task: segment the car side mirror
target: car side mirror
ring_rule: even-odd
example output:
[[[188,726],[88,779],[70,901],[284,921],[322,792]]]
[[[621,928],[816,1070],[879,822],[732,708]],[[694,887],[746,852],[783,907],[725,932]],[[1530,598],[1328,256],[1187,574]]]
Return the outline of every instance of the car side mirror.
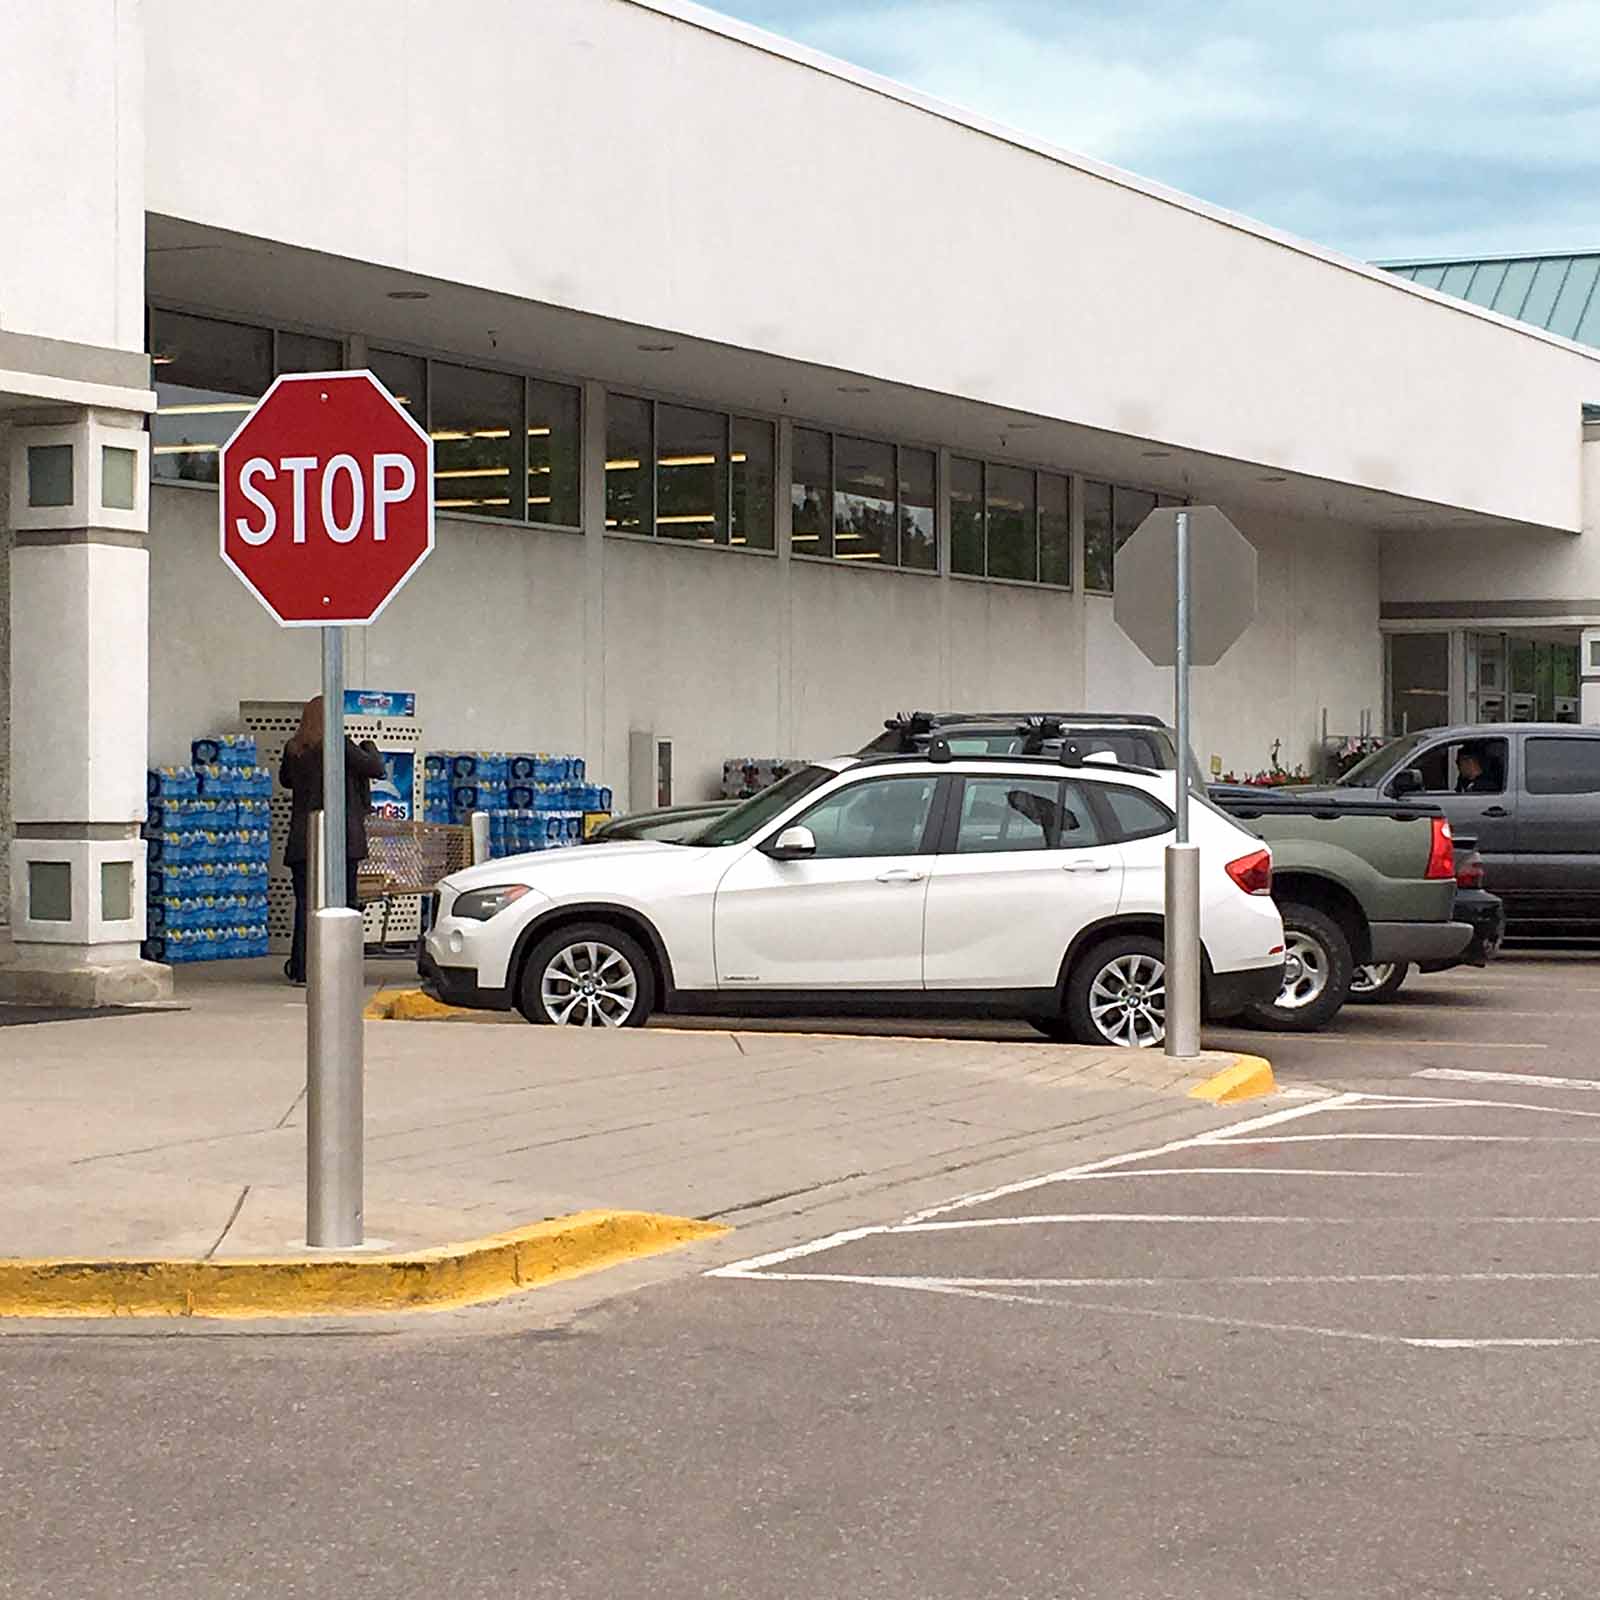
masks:
[[[795,860],[808,858],[815,855],[817,846],[814,834],[806,826],[796,825],[783,829],[770,844],[763,846],[764,852],[770,857],[777,860]]]
[[[1421,772],[1415,768],[1406,768],[1397,773],[1390,783],[1391,793],[1396,797],[1423,792],[1425,788],[1425,781]]]

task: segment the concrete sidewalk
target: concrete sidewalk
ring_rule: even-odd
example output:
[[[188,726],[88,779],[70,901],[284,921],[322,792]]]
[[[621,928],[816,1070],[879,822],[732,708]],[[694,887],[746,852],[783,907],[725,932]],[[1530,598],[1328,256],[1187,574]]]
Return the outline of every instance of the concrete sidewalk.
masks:
[[[593,1207],[633,1209],[808,1233],[819,1213],[841,1206],[880,1217],[929,1191],[945,1197],[1001,1175],[1042,1171],[1134,1126],[1143,1144],[1226,1120],[1229,1114],[1182,1096],[1187,1084],[1160,1055],[1022,1043],[670,1029],[601,1033],[516,1026],[464,1029],[448,1023],[367,1023],[367,1231],[397,1249],[427,1248]],[[298,1254],[304,1235],[304,994],[272,981],[268,964],[239,964],[212,972],[180,973],[179,997],[188,1009],[0,1028],[1,1256],[232,1257]],[[402,969],[372,962],[373,988]]]

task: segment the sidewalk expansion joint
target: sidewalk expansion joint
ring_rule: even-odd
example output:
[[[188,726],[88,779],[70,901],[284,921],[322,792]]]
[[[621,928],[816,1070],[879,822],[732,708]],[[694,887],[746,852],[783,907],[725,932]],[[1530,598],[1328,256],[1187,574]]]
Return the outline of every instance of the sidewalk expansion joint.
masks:
[[[266,1258],[68,1259],[0,1259],[0,1318],[191,1317],[249,1319],[379,1314],[457,1308],[499,1299],[557,1281],[725,1234],[731,1229],[715,1221],[639,1212],[592,1209],[470,1241],[398,1254]]]

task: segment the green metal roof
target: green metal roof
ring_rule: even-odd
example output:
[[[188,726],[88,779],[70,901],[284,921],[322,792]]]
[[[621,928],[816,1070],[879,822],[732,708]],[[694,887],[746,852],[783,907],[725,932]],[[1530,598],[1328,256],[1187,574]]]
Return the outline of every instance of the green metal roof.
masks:
[[[1402,277],[1577,342],[1600,348],[1600,253],[1591,253],[1416,261],[1385,261],[1377,264]]]

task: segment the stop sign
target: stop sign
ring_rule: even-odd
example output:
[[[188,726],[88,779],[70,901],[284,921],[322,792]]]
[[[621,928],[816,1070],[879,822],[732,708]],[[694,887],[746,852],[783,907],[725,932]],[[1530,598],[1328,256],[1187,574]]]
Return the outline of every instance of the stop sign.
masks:
[[[221,451],[220,544],[222,558],[282,626],[362,625],[372,622],[434,547],[432,440],[371,372],[360,371],[279,376]]]

